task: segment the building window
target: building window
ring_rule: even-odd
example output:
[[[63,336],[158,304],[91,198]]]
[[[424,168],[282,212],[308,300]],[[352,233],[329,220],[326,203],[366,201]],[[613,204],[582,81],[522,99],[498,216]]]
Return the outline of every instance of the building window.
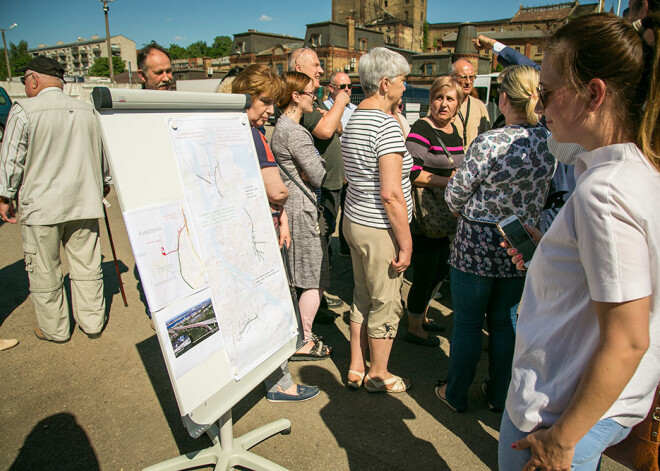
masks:
[[[386,43],[390,44],[391,42],[391,38],[392,37],[388,36],[386,38]]]
[[[367,49],[367,39],[363,38],[359,39],[359,50],[364,51],[368,50]]]
[[[278,75],[282,75],[283,71],[283,64],[281,63],[277,63],[276,66],[276,71]]]
[[[384,0],[384,7],[388,7],[388,0]]]
[[[406,5],[410,3],[410,0],[405,0],[405,3]]]
[[[320,46],[321,44],[321,34],[316,34],[311,36],[311,45],[314,46]]]
[[[323,69],[325,69],[325,60],[321,59],[323,60],[320,60],[320,67]]]
[[[433,63],[428,63],[427,62],[426,67],[425,75],[429,75],[430,76],[434,75],[433,68]]]
[[[536,55],[542,55],[542,48],[541,46],[537,46]]]
[[[420,12],[420,20],[423,21],[424,19],[423,12]]]
[[[409,12],[407,9],[405,12],[405,21],[409,22],[407,21],[409,21]]]

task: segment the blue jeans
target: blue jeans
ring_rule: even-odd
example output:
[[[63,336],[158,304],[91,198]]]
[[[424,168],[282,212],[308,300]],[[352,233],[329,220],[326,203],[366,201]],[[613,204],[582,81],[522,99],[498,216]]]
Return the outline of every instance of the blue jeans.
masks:
[[[511,369],[515,340],[515,329],[517,317],[517,309],[523,289],[525,278],[503,278],[485,277],[461,271],[451,267],[451,291],[454,315],[449,364],[448,383],[446,397],[450,404],[460,411],[467,409],[467,398],[468,390],[473,381],[482,350],[482,327],[485,315],[489,334],[489,377],[486,388],[488,402],[495,407],[503,409],[511,376]]]
[[[626,438],[631,429],[620,425],[612,419],[608,418],[597,422],[587,434],[580,440],[575,448],[571,469],[577,471],[591,471],[599,469],[601,454],[608,447],[614,445]],[[505,411],[501,422],[498,453],[499,470],[505,471],[521,470],[531,458],[531,449],[516,450],[511,448],[511,444],[527,436],[528,432],[521,431],[512,423],[506,411]]]

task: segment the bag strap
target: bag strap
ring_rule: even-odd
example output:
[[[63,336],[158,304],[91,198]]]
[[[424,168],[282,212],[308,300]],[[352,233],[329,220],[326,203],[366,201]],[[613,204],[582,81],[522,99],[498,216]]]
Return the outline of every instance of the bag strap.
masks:
[[[320,215],[324,210],[323,206],[318,203],[316,199],[312,197],[306,189],[295,179],[293,177],[285,168],[278,163],[278,167],[302,192],[313,204],[316,208]]]
[[[446,145],[445,144],[440,136],[439,130],[432,126],[431,126],[443,150],[447,158],[451,164],[454,169],[456,169],[456,166],[452,156],[447,149]]]

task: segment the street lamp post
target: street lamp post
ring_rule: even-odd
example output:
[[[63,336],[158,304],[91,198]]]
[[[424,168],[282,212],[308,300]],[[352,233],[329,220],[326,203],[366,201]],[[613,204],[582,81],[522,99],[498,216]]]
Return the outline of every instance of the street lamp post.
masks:
[[[8,81],[10,81],[11,83],[12,77],[11,70],[6,42],[5,37],[5,31],[13,28],[17,26],[16,22],[9,27],[5,29],[1,29],[3,42],[5,59],[6,63],[8,77]]]
[[[103,8],[105,16],[106,36],[107,47],[108,55],[109,69],[110,81],[114,83],[114,76],[111,46],[108,17],[109,8],[107,4],[115,0],[100,0],[103,4]]]

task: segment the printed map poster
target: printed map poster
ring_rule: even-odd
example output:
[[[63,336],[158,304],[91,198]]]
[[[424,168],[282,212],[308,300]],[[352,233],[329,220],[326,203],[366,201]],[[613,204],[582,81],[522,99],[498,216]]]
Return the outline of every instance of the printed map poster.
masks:
[[[213,302],[235,379],[243,377],[277,351],[297,335],[295,316],[271,215],[247,119],[244,115],[241,119],[227,117],[205,118],[196,117],[172,119],[168,121],[182,184],[209,278]]]
[[[174,377],[178,379],[215,353],[223,350],[224,344],[219,328],[219,320],[215,314],[211,299],[210,289],[206,289],[182,300],[170,304],[154,315],[154,323],[160,338],[169,340],[162,343],[165,352]]]
[[[182,201],[153,206],[123,213],[125,223],[134,254],[144,292],[151,312],[156,312],[171,302],[197,292],[208,287],[208,280],[201,252],[196,242],[190,222],[190,217]]]

